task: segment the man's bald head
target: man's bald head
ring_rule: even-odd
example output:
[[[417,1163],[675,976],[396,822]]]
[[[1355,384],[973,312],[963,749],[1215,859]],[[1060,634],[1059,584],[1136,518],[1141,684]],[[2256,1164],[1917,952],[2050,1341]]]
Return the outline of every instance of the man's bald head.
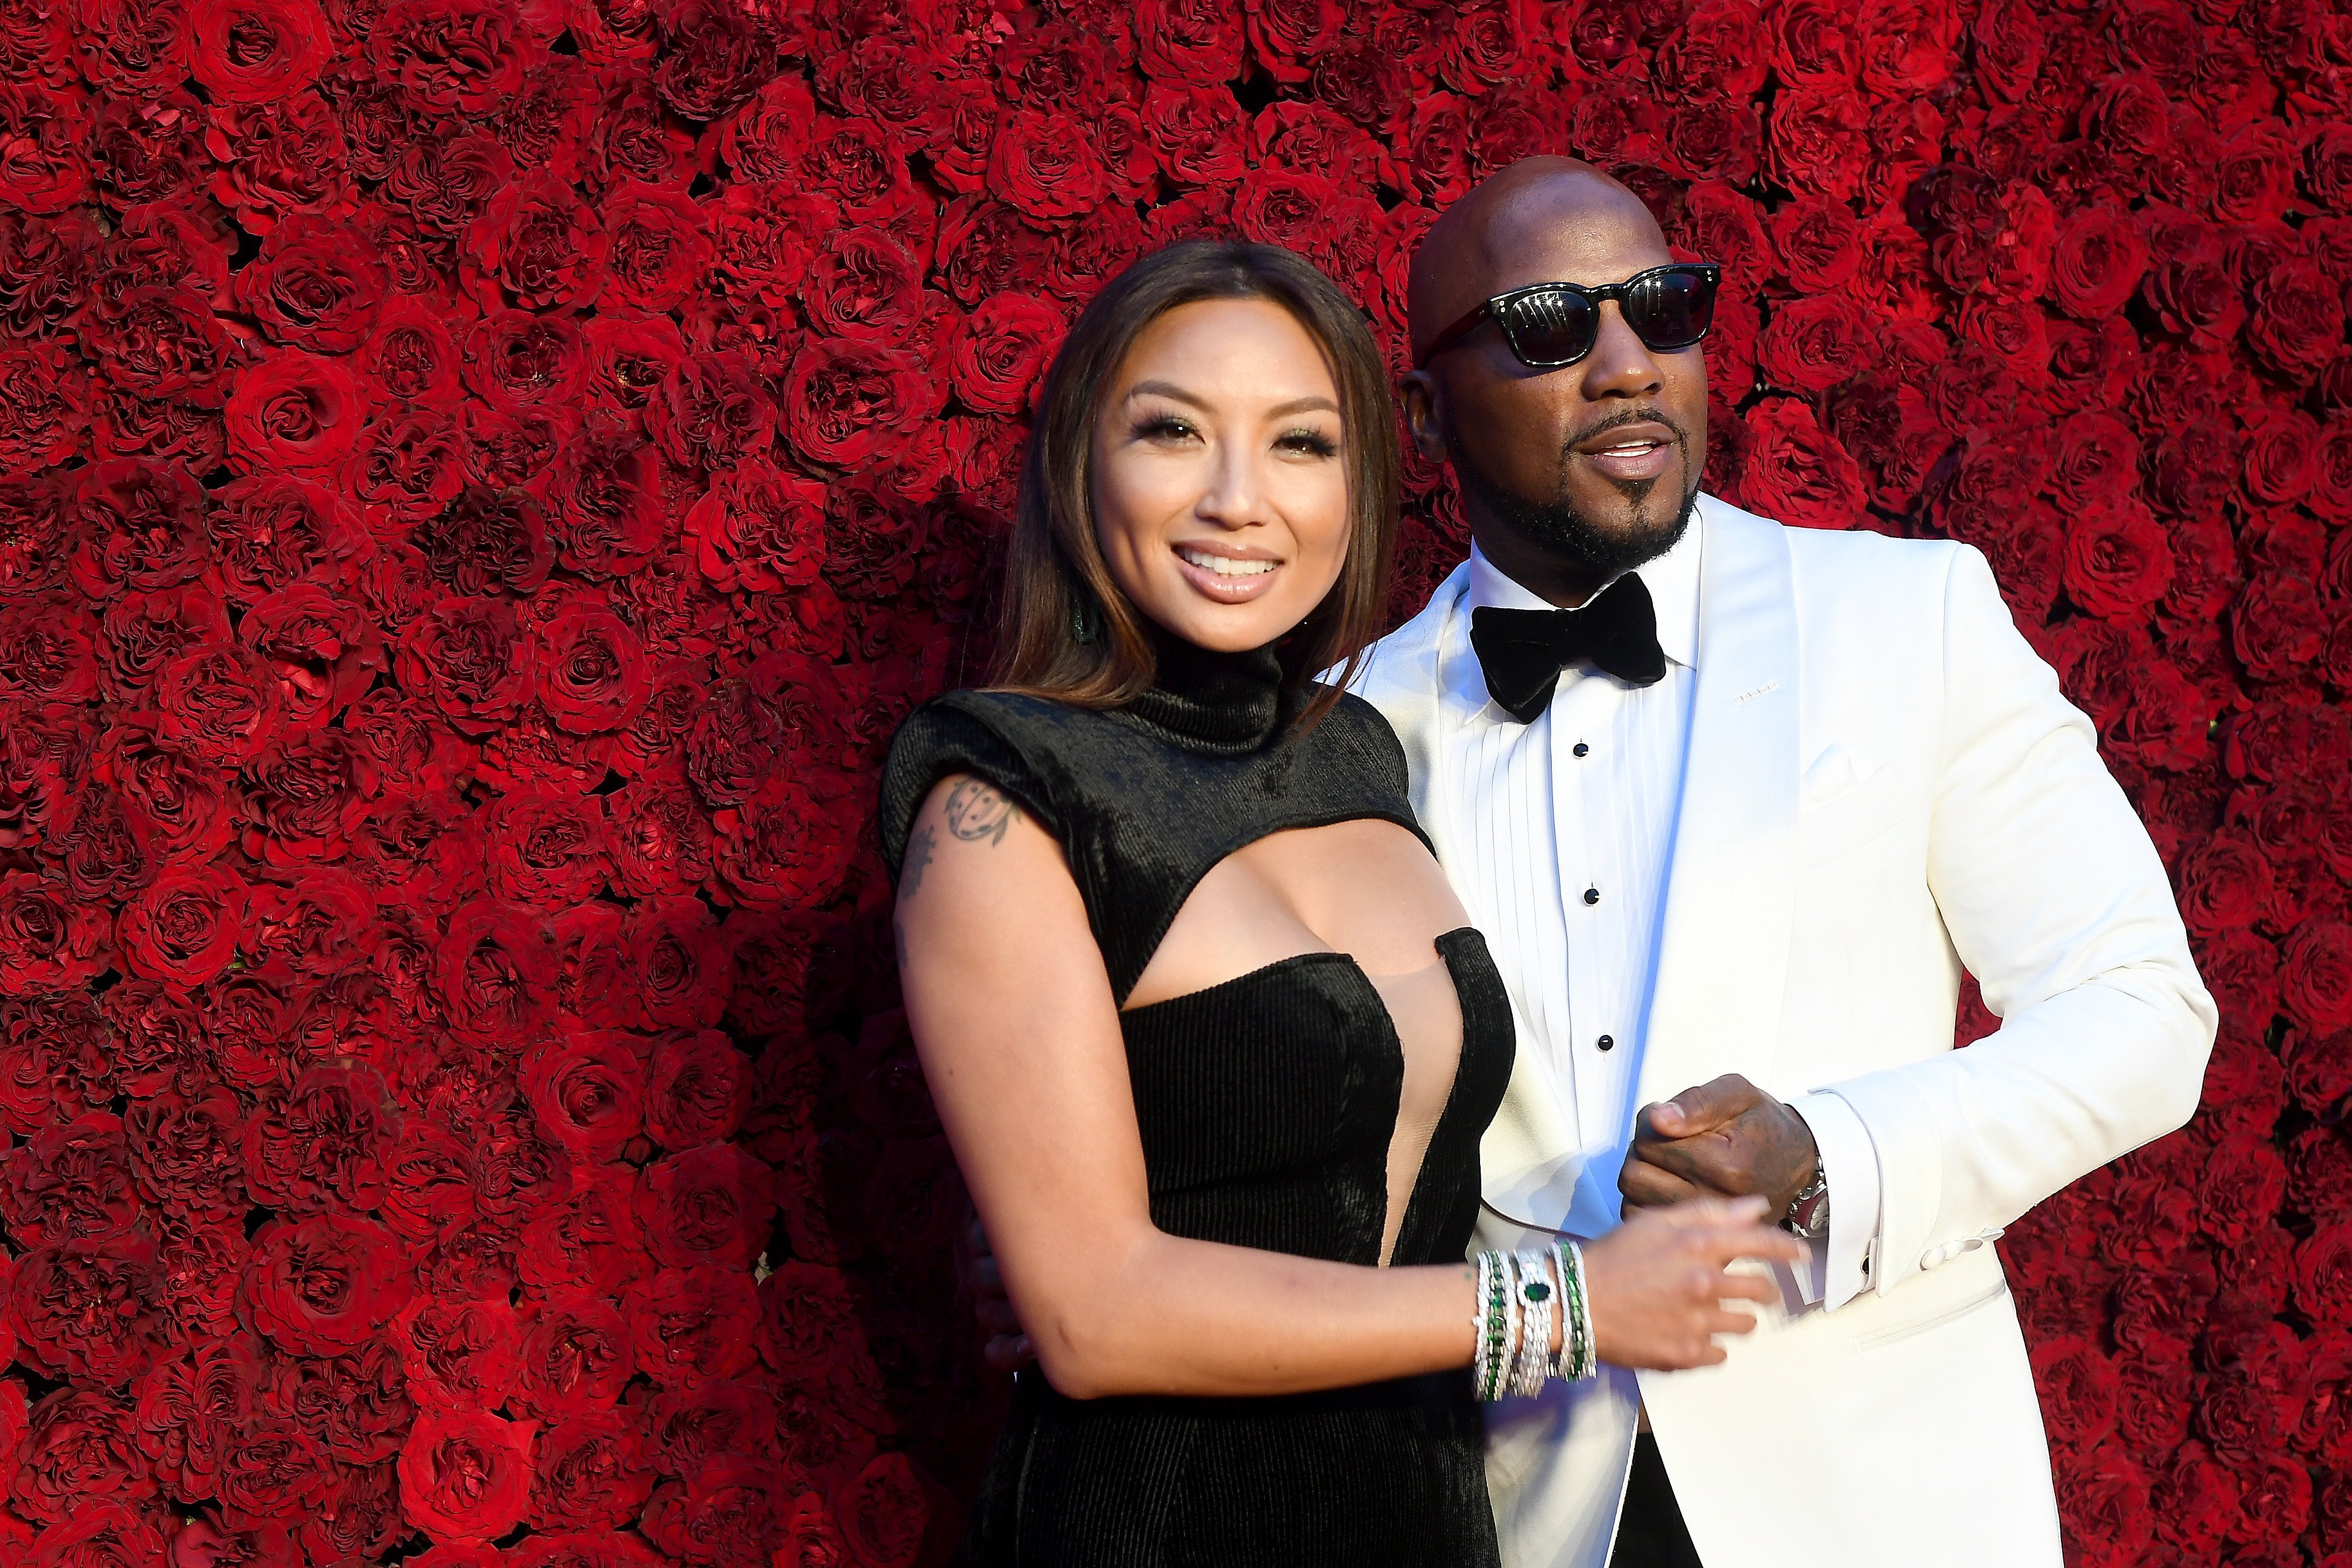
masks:
[[[1588,350],[1565,365],[1530,365],[1518,359],[1496,324],[1482,321],[1440,354],[1431,345],[1490,297],[1533,284],[1565,283],[1592,288],[1619,284],[1673,260],[1658,224],[1632,190],[1590,165],[1562,157],[1522,159],[1477,186],[1440,217],[1413,257],[1407,300],[1416,365],[1402,383],[1407,422],[1422,455],[1453,466],[1472,534],[1491,561],[1517,581],[1558,604],[1576,604],[1619,572],[1669,549],[1685,528],[1705,465],[1707,415],[1705,360],[1699,345],[1655,350],[1637,333],[1618,299],[1600,302]]]
[[[1439,333],[1493,295],[1532,282],[1570,281],[1597,284],[1617,280],[1610,277],[1567,277],[1538,274],[1566,240],[1594,250],[1619,252],[1631,247],[1654,252],[1656,265],[1670,259],[1664,234],[1640,197],[1618,181],[1580,160],[1548,155],[1520,159],[1477,185],[1444,213],[1424,237],[1412,263],[1408,285],[1409,322],[1416,362]]]

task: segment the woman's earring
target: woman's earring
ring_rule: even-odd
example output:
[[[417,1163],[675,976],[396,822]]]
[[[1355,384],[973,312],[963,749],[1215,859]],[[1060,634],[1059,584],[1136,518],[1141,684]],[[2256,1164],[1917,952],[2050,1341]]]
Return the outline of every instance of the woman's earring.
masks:
[[[1074,599],[1071,629],[1074,641],[1080,645],[1090,645],[1097,637],[1097,628],[1092,612],[1091,597],[1082,591]]]

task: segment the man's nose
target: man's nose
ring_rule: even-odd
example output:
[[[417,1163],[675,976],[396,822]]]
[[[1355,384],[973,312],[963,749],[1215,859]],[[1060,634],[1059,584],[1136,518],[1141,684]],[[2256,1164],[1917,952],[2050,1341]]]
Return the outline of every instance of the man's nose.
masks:
[[[1592,401],[1653,395],[1659,391],[1664,378],[1654,355],[1626,321],[1618,301],[1609,300],[1601,305],[1601,325],[1593,350],[1581,367],[1584,396]]]

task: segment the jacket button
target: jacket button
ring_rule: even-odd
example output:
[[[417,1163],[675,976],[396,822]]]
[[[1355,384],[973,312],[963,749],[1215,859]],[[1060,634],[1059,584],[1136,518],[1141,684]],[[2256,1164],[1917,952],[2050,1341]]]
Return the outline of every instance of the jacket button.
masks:
[[[1588,905],[1596,905],[1601,900],[1601,894],[1596,887],[1588,887],[1582,895],[1584,903]]]
[[[1591,749],[1588,744],[1580,741],[1572,747],[1572,755],[1580,758],[1586,757]]]
[[[1597,1048],[1601,1051],[1605,1052],[1610,1051],[1614,1047],[1613,1036],[1607,1034],[1602,1034],[1597,1039]]]

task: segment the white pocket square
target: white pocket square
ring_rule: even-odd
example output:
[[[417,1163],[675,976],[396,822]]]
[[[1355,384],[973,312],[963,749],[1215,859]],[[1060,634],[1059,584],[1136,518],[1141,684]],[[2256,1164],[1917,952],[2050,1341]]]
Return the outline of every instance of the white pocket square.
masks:
[[[1832,742],[1808,765],[1800,785],[1800,807],[1808,810],[1837,800],[1866,781],[1878,770],[1874,760],[1859,747],[1842,742]]]

